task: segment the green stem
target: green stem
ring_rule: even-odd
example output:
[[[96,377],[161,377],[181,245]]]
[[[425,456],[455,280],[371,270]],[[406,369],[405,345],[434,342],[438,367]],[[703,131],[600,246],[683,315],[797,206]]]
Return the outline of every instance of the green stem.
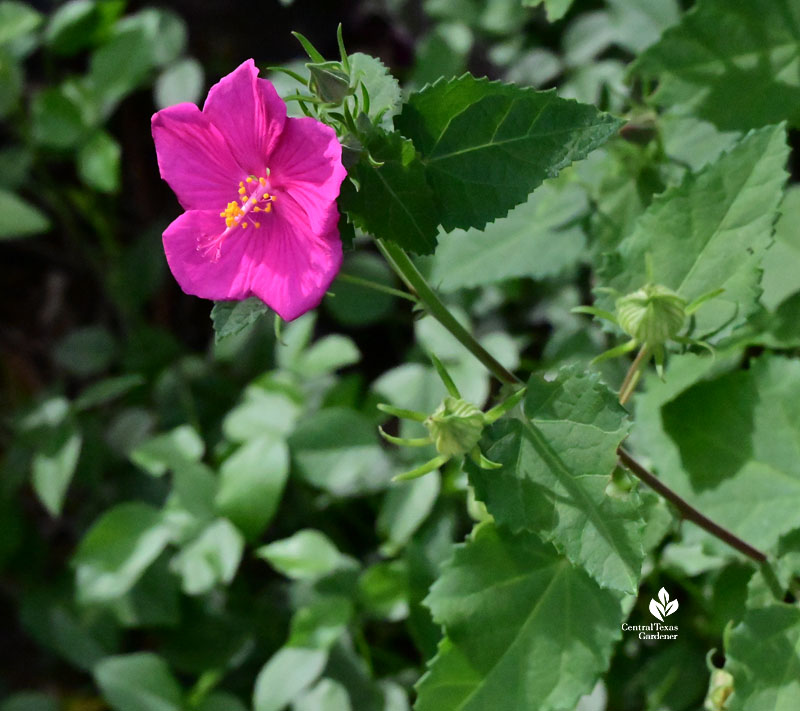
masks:
[[[402,248],[394,243],[377,240],[378,247],[388,262],[429,313],[475,356],[480,362],[502,382],[508,384],[521,384],[520,380],[493,357],[455,318],[433,290]]]
[[[387,261],[430,314],[467,348],[491,372],[504,384],[521,384],[520,380],[489,354],[465,328],[455,319],[418,270],[403,249],[393,243],[376,240],[379,248]],[[765,554],[706,517],[663,483],[620,446],[617,451],[620,462],[632,473],[677,508],[683,517],[693,522],[708,532],[761,565],[763,569],[773,573],[768,582],[774,579],[774,573],[770,567]],[[417,476],[441,465],[435,459],[405,476]],[[640,363],[648,352],[644,347],[637,357]]]
[[[417,300],[412,294],[366,279],[352,275],[340,272],[337,278],[343,281],[367,288],[382,292],[397,297],[402,298],[417,304]]]

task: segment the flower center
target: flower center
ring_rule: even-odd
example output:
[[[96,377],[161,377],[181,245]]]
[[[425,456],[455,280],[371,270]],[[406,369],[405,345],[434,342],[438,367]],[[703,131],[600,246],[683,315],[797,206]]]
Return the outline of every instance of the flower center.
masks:
[[[239,201],[231,201],[219,215],[225,220],[225,229],[219,234],[211,235],[205,234],[198,238],[197,249],[205,256],[211,255],[211,261],[217,261],[221,254],[221,247],[226,238],[238,228],[245,229],[250,225],[255,229],[261,229],[261,222],[252,216],[261,213],[271,213],[277,195],[268,193],[269,183],[266,177],[249,176],[245,181],[240,181],[238,189]]]

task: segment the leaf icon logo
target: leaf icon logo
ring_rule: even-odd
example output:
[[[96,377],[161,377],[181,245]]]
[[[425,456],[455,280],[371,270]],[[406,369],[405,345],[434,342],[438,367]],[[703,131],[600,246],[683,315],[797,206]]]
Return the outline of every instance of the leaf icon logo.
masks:
[[[659,591],[658,596],[658,600],[651,599],[649,606],[650,611],[656,619],[663,622],[665,617],[674,613],[678,608],[679,604],[677,600],[670,600],[668,592],[662,587]]]

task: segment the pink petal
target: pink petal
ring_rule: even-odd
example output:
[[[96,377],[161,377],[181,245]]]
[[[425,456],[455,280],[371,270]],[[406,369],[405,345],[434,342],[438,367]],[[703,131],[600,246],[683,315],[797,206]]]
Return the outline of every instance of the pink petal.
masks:
[[[279,139],[286,120],[286,105],[279,97],[271,82],[257,78],[258,69],[250,58],[211,88],[202,111],[225,137],[236,160],[247,173],[262,176],[268,164],[267,159]]]
[[[223,136],[209,121],[193,103],[182,103],[162,110],[153,115],[151,125],[161,177],[170,185],[184,209],[224,209],[228,202],[236,198],[238,182],[247,176],[235,160]]]
[[[262,219],[262,228],[250,236],[266,232],[267,239],[260,240],[252,239],[248,247],[250,289],[253,293],[264,301],[286,321],[291,321],[319,304],[339,270],[342,260],[342,247],[338,232],[338,212],[334,203],[329,206],[327,214],[319,220],[323,230],[318,232],[310,228],[302,209],[289,196],[278,203],[269,219]]]
[[[237,230],[226,239],[222,246],[220,257],[216,262],[197,249],[198,239],[205,235],[219,235],[225,230],[225,224],[218,211],[206,210],[191,210],[183,214],[171,223],[163,234],[163,243],[170,270],[185,293],[208,299],[221,300],[240,300],[251,296],[247,271],[250,263],[247,252],[254,235],[246,234],[247,230]]]
[[[311,230],[321,232],[328,215],[329,207],[338,197],[341,184],[347,173],[341,162],[342,149],[333,129],[311,118],[289,118],[286,122],[280,142],[270,158],[271,181],[281,195],[284,190],[305,210]]]

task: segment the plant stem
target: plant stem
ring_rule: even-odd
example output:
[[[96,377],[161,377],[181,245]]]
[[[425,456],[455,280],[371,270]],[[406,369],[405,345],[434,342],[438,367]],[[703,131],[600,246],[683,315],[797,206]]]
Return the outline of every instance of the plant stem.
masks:
[[[336,278],[353,284],[385,293],[390,295],[408,300],[417,304],[417,299],[413,295],[395,288],[356,276],[340,272]]]
[[[641,376],[641,369],[644,365],[651,354],[646,345],[641,348],[632,362],[619,391],[619,401],[621,405],[626,404],[636,387]]]
[[[758,563],[763,564],[767,562],[767,556],[726,529],[712,521],[701,513],[668,487],[632,457],[621,445],[617,450],[620,461],[636,476],[673,505],[680,511],[682,517],[693,522],[711,534]]]
[[[489,354],[465,328],[455,319],[433,290],[402,248],[393,243],[376,240],[378,247],[390,265],[410,290],[416,294],[420,302],[430,314],[468,349],[501,382],[509,384],[522,384],[520,380]],[[678,509],[684,518],[693,522],[706,531],[761,565],[762,571],[767,570],[768,581],[776,579],[765,554],[706,517],[663,483],[630,455],[621,445],[617,450],[620,462],[636,476]],[[645,357],[647,349],[643,348],[632,365],[632,369]]]
[[[393,243],[377,240],[378,247],[384,256],[410,290],[415,293],[425,309],[477,358],[480,362],[502,382],[508,384],[521,384],[520,380],[493,357],[455,318],[433,290],[402,248]]]

